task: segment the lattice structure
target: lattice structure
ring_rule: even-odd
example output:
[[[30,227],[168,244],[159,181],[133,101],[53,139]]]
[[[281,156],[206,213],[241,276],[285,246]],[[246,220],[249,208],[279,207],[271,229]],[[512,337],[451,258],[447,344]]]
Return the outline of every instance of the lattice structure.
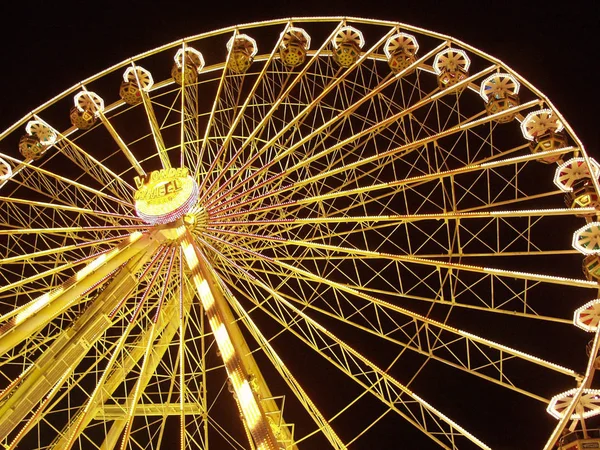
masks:
[[[600,233],[598,167],[550,101],[507,66],[458,41],[403,24],[350,18],[307,18],[240,25],[180,40],[124,61],[68,90],[0,135],[0,443],[7,449],[194,449],[217,448],[291,450],[311,448],[429,448],[525,448],[517,424],[529,424],[527,437],[551,450],[566,428],[581,434],[599,410],[594,375],[598,362]],[[546,409],[558,420],[555,424],[539,419]],[[59,129],[68,117],[73,127]]]

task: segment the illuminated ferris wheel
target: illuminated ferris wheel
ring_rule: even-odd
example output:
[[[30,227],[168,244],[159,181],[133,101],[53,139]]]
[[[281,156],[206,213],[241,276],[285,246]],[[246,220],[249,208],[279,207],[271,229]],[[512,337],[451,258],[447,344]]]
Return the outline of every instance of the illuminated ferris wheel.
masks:
[[[0,441],[6,449],[155,449],[488,448],[501,445],[521,449],[524,436],[549,450],[558,443],[600,440],[591,422],[600,409],[600,393],[593,383],[599,346],[600,211],[598,163],[587,154],[564,118],[538,90],[503,63],[453,38],[393,22],[340,18],[303,18],[242,25],[186,38],[134,57],[93,76],[41,106],[0,135]],[[495,423],[530,420],[541,425],[526,432],[482,425],[481,416]]]

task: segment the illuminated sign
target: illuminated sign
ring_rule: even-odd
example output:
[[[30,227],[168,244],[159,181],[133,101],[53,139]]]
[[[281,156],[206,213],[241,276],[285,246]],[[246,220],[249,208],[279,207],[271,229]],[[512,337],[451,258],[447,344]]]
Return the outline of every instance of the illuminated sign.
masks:
[[[134,195],[136,212],[139,217],[149,224],[163,224],[171,222],[183,216],[196,204],[199,194],[198,186],[194,179],[190,176],[188,168],[171,168],[154,171],[144,177],[136,177],[135,182],[138,189]]]

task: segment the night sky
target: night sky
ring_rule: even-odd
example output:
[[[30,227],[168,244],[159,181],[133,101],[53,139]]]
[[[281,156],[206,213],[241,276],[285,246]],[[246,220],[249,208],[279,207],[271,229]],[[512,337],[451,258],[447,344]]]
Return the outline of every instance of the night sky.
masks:
[[[164,2],[130,1],[75,2],[34,0],[26,2],[1,2],[0,11],[3,26],[0,30],[3,55],[2,78],[5,90],[0,97],[0,129],[4,129],[38,105],[81,80],[128,57],[183,37],[239,23],[293,16],[344,15],[398,21],[452,36],[478,48],[502,60],[545,93],[566,118],[592,155],[598,151],[598,135],[595,108],[598,96],[597,50],[600,13],[598,3],[591,0],[565,2],[558,8],[540,1],[457,2],[428,0],[385,2],[342,0],[310,1],[210,2],[210,7],[199,1]]]
[[[600,9],[597,2],[591,0],[564,2],[561,8],[551,7],[549,2],[529,1],[464,2],[427,0],[373,1],[342,0],[258,2],[220,1],[112,1],[90,2],[40,1],[16,2],[4,0],[0,8],[0,35],[3,57],[2,71],[3,91],[0,95],[0,129],[5,129],[37,106],[83,79],[128,57],[186,36],[236,24],[284,17],[326,15],[363,17],[398,21],[455,37],[503,61],[544,93],[565,117],[582,141],[591,156],[598,156],[598,119],[596,104],[600,102],[597,56]],[[399,442],[397,448],[414,449],[410,444]],[[1,149],[15,156],[16,149]]]

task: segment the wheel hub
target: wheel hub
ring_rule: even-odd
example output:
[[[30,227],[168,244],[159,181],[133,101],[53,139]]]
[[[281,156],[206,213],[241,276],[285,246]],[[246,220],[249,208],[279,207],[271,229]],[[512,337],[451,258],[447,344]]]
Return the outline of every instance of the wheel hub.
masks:
[[[193,233],[200,232],[205,230],[208,224],[209,215],[207,209],[202,205],[196,205],[191,211],[183,216],[183,221],[188,230]]]
[[[154,171],[142,177],[136,177],[135,182],[138,189],[134,195],[136,213],[145,223],[154,225],[171,223],[182,217],[192,210],[197,203],[199,195],[199,189],[195,180],[191,177],[187,168],[168,168]]]

